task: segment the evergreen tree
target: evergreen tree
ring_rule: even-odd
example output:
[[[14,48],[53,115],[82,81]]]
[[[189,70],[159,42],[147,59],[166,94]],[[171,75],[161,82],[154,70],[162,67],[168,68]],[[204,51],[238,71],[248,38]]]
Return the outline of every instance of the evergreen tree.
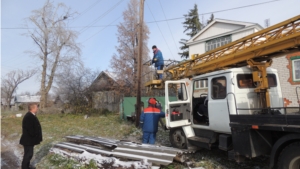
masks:
[[[214,20],[214,14],[212,13],[209,19],[208,21],[207,19],[207,25],[210,23]]]
[[[199,20],[198,9],[196,4],[195,4],[193,9],[190,10],[188,14],[184,15],[185,19],[185,22],[183,22],[184,28],[185,28],[184,33],[191,38],[192,37],[198,33],[201,29],[201,25],[202,26]],[[188,58],[189,56],[188,45],[187,47],[186,42],[189,41],[185,39],[181,39],[179,43],[183,45],[179,48],[183,51],[181,53],[177,53],[183,58]]]

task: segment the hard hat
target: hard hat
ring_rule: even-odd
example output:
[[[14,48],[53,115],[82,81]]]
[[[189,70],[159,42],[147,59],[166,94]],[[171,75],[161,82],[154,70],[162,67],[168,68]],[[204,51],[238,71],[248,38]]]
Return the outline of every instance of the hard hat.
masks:
[[[156,104],[156,99],[154,98],[149,98],[148,103],[154,105]]]

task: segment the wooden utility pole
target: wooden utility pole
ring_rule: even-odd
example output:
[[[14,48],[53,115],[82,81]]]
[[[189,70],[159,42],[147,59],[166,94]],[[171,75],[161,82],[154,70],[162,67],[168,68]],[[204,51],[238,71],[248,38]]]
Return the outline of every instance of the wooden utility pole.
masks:
[[[138,73],[137,82],[137,88],[136,113],[136,127],[140,126],[139,125],[140,118],[141,112],[141,81],[142,67],[142,63],[143,45],[143,35],[144,11],[144,0],[140,0],[139,18],[139,29],[138,52],[138,60],[137,75]]]

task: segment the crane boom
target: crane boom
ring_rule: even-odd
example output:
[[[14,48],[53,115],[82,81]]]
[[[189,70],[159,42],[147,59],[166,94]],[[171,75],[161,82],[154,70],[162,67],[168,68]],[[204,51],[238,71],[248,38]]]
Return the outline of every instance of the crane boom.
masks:
[[[213,71],[235,67],[239,67],[249,65],[252,69],[253,81],[257,83],[257,86],[254,91],[260,95],[262,108],[270,108],[269,88],[266,70],[272,63],[272,58],[274,58],[289,53],[300,50],[300,15],[297,16],[260,31],[247,36],[243,38],[200,55],[196,54],[191,55],[191,59],[165,69],[164,73],[168,76],[162,80],[151,80],[144,85],[150,89],[162,89],[164,86],[164,81],[168,79],[176,80],[186,78],[190,78],[194,76],[199,75]]]
[[[247,36],[243,38],[200,55],[194,53],[191,57],[191,59],[167,68],[163,71],[167,74],[167,79],[178,80],[176,79],[188,78],[206,73],[213,71],[234,67],[239,67],[244,66],[249,64],[249,60],[258,61],[266,61],[271,59],[296,50],[299,50],[300,42],[300,15],[297,16],[260,31]],[[163,88],[163,80],[152,80],[145,84],[146,87],[155,88],[154,85],[158,88]]]

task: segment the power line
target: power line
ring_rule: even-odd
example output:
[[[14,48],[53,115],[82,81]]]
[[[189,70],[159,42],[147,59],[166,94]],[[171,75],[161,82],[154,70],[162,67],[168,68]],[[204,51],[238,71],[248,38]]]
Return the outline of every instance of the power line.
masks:
[[[75,18],[74,19],[72,22],[73,22],[81,16],[87,12],[96,5],[103,0],[98,0],[100,1],[97,0],[97,1],[84,10],[84,11]],[[5,63],[6,63],[15,59],[16,58],[17,58],[23,54],[19,54],[21,55],[18,55],[9,59],[10,60],[6,60]],[[0,28],[3,29],[17,29],[15,28]],[[24,28],[27,29],[36,29],[34,28]],[[34,47],[33,47],[29,50],[33,50]],[[20,29],[25,29],[23,28],[17,28]]]
[[[78,26],[66,27],[69,28],[83,28],[87,27],[92,28],[96,28],[110,26],[118,26],[116,25],[98,25],[96,26]],[[26,27],[8,27],[4,28],[0,28],[3,30],[17,29],[15,30],[19,29],[23,29],[26,30],[31,29],[35,29],[37,28],[28,27],[30,28]],[[50,26],[49,28],[51,28]]]
[[[168,21],[166,21],[170,32],[175,45],[178,53],[179,53],[179,51],[175,40],[172,32],[169,25]],[[163,8],[160,0],[158,0],[159,2],[164,15],[165,19],[167,19]]]
[[[232,8],[221,10],[209,12],[198,14],[198,16],[205,15],[213,13],[218,13],[227,11],[239,9],[244,8],[255,6],[256,6],[260,5],[274,2],[278,1],[282,1],[280,0],[271,0],[273,1],[269,1],[260,3],[254,4],[243,6]],[[166,20],[151,21],[145,22],[148,23],[153,23],[162,22],[174,20],[177,20],[185,18],[186,17],[176,17],[178,18],[164,19]]]
[[[88,29],[89,27],[90,26],[91,26],[96,23],[101,19],[104,17],[118,6],[123,0],[121,0],[113,6],[108,10],[101,15],[92,22],[87,26],[80,30],[79,32],[82,33]]]
[[[274,1],[269,1],[261,3],[254,4],[250,5],[243,6],[232,8],[221,10],[208,12],[206,13],[197,14],[200,16],[209,14],[213,13],[217,13],[233,10],[244,8],[255,6],[261,5],[263,4],[270,3],[278,1],[282,1],[280,0],[272,0]],[[168,21],[177,20],[185,18],[186,17],[175,17],[177,18],[173,18],[161,20],[152,21],[144,22],[147,23],[151,23],[164,22]],[[100,27],[104,27],[109,26],[107,25],[100,25],[98,26],[82,26],[68,27],[71,28],[82,28],[86,27],[90,28],[95,27],[95,28]],[[5,27],[7,28],[3,27],[5,28],[1,28],[2,30],[9,29],[36,29],[34,28],[17,27]],[[110,26],[116,26],[118,25],[108,25]]]
[[[81,16],[86,13],[94,7],[103,0],[96,0],[96,2],[91,5],[81,13],[74,19],[77,19]]]
[[[158,24],[156,23],[158,22],[155,22],[164,40],[167,45],[168,48],[170,52],[174,59],[175,59],[173,54],[169,46],[169,45],[166,40]],[[155,18],[147,2],[146,0],[146,2],[147,6],[154,20],[155,20]]]
[[[103,0],[100,0],[94,3],[83,11],[83,12],[76,17],[72,22],[73,22],[81,16],[90,10],[96,5]],[[12,61],[12,60],[17,58],[23,54],[24,53],[17,55],[14,57],[10,58],[10,59],[5,61],[5,63]],[[16,29],[14,28],[0,28],[3,29]],[[37,29],[35,28],[21,28],[24,29]],[[33,47],[29,50],[32,50],[36,47]],[[107,27],[107,25],[104,25],[104,27]],[[93,27],[92,25],[91,27]]]
[[[98,34],[99,33],[105,29],[110,26],[111,23],[112,24],[116,21],[122,17],[122,15],[120,16],[109,24],[109,25],[108,25],[102,29],[97,32],[93,35],[88,38],[81,43],[83,43],[87,41]]]

